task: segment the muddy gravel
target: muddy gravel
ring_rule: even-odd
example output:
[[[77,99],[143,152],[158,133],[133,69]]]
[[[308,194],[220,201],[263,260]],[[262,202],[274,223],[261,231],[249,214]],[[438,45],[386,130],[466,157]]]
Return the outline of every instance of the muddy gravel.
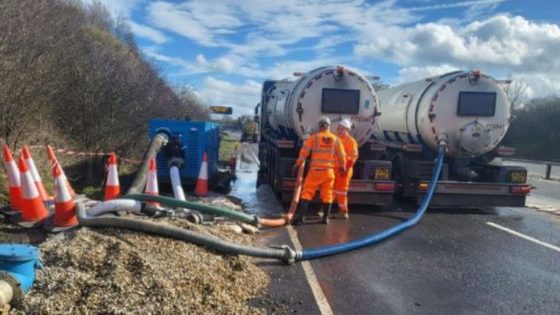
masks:
[[[185,242],[118,229],[97,229],[81,228],[74,231],[52,236],[40,245],[44,268],[37,271],[37,280],[27,296],[24,305],[18,309],[12,310],[10,314],[253,314],[276,313],[280,310],[264,302],[268,299],[263,295],[269,282],[267,275],[252,263],[250,258],[242,256],[223,255]],[[245,244],[253,244],[253,236],[237,233],[224,225],[201,226],[191,224],[183,220],[159,219],[162,223],[175,225]]]

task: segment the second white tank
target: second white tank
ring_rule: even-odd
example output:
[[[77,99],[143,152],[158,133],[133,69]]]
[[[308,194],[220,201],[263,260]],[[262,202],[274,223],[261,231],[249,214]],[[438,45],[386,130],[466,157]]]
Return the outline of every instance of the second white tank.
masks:
[[[395,145],[408,144],[420,144],[432,150],[437,150],[439,134],[444,134],[448,139],[448,155],[455,157],[474,157],[485,154],[497,146],[504,136],[509,126],[510,118],[510,102],[502,86],[494,79],[477,71],[466,72],[458,71],[401,85],[378,91],[380,114],[374,127],[373,140]]]

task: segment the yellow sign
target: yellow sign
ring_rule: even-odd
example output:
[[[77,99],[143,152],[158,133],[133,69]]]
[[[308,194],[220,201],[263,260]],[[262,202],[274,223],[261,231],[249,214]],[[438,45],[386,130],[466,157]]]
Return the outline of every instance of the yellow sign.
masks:
[[[520,183],[525,183],[527,178],[525,172],[511,172],[510,175],[511,182]]]
[[[387,180],[390,179],[389,176],[389,169],[387,168],[377,167],[376,169],[375,167],[374,179],[383,179]]]
[[[219,114],[231,115],[232,113],[232,107],[220,106],[210,106],[209,108],[212,113]]]

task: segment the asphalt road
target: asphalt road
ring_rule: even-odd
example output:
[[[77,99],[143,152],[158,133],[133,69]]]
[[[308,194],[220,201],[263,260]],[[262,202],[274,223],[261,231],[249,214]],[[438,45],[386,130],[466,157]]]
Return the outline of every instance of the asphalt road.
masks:
[[[310,280],[303,263],[288,266],[264,260],[258,263],[271,275],[270,299],[287,306],[286,313],[320,314],[321,310],[338,314],[558,314],[560,310],[560,216],[525,208],[490,208],[469,210],[449,209],[428,211],[418,225],[399,235],[376,245],[341,255],[311,261],[309,265],[317,281]],[[404,220],[414,212],[414,205],[397,203],[393,208],[381,209],[372,207],[352,208],[350,220],[332,220],[328,226],[320,224],[308,224],[296,227],[297,240],[305,248],[337,243],[361,237],[373,232],[382,230]],[[251,166],[242,171],[236,190],[246,197],[252,195],[246,204],[257,213],[275,213],[283,208],[275,201],[268,187],[261,187],[254,195],[247,192],[255,192]],[[263,231],[261,241],[265,244],[293,244],[285,227]],[[541,194],[555,202],[560,182],[537,182]],[[327,303],[317,303],[317,294],[311,291],[314,284]]]

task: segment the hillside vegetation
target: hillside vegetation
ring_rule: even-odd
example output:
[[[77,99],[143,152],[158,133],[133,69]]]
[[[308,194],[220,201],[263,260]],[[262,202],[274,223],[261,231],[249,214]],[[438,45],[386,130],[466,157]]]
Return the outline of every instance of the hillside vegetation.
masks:
[[[109,151],[126,152],[126,156],[139,155],[144,149],[147,139],[147,123],[150,118],[179,118],[206,119],[208,115],[206,108],[189,89],[177,90],[170,86],[159,74],[155,66],[146,60],[137,47],[129,26],[123,21],[115,21],[101,4],[96,2],[86,7],[79,1],[45,0],[0,0],[0,141],[16,149],[24,144],[44,144],[49,143],[73,149],[88,151]]]
[[[560,161],[560,97],[549,97],[547,98],[539,98],[531,100],[522,108],[513,111],[514,118],[503,142],[504,145],[515,147],[517,150],[517,157],[540,160]]]

